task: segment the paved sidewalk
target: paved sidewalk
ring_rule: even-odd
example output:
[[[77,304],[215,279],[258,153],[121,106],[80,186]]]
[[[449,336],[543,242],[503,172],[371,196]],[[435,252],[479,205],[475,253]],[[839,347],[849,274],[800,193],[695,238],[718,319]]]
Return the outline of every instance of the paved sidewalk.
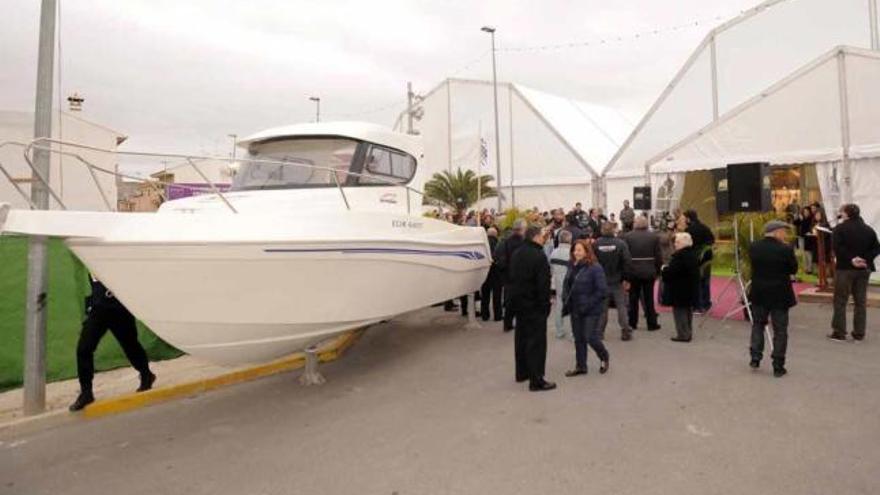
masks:
[[[235,368],[217,366],[185,355],[175,359],[151,363],[151,368],[158,377],[154,387],[163,387],[202,379],[231,371]],[[97,400],[104,399],[134,392],[139,384],[138,372],[130,367],[125,367],[99,373],[95,376],[94,389]],[[48,384],[46,393],[47,413],[55,411],[66,411],[68,406],[75,400],[79,392],[79,385],[77,379],[72,379]],[[21,388],[0,393],[0,426],[23,417],[21,408],[23,401]]]

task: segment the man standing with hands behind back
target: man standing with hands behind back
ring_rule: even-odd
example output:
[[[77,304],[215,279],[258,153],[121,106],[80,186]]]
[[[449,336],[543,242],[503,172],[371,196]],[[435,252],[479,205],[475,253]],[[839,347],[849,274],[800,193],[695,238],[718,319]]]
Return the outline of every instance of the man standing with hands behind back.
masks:
[[[863,340],[866,334],[866,317],[867,290],[870,274],[875,270],[874,259],[880,255],[880,246],[876,232],[862,220],[859,207],[854,204],[845,204],[840,209],[840,223],[834,228],[832,236],[833,248],[836,258],[836,270],[834,278],[834,307],[832,323],[833,332],[827,337],[833,341],[846,341],[846,311],[850,293],[854,301],[854,312],[852,338],[857,341]]]
[[[764,229],[764,238],[753,243],[749,250],[752,268],[752,282],[750,296],[752,307],[751,359],[750,366],[755,369],[759,368],[763,355],[765,326],[772,321],[773,335],[773,349],[772,356],[774,376],[781,377],[786,374],[785,364],[788,336],[789,309],[797,304],[792,284],[792,277],[798,272],[798,262],[793,249],[787,242],[786,236],[789,225],[783,222],[775,220],[767,223]]]

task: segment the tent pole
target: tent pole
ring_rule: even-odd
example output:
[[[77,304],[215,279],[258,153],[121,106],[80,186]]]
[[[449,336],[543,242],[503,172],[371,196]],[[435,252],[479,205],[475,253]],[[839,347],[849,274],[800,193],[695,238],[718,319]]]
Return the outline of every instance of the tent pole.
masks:
[[[869,0],[869,14],[870,18],[871,40],[871,46],[873,50],[880,50],[880,26],[878,26],[878,13],[877,0]]]
[[[452,171],[452,125],[451,120],[452,116],[451,109],[451,80],[447,79],[446,86],[447,84],[447,148],[448,170],[451,174]]]
[[[843,179],[844,189],[842,194],[844,203],[848,203],[852,202],[851,172],[850,153],[850,131],[847,78],[846,69],[845,51],[840,50],[837,55],[839,87],[840,109],[841,133]]]
[[[509,112],[508,116],[509,138],[509,156],[511,179],[511,206],[516,209],[516,199],[514,182],[514,175],[515,171],[514,164],[514,142],[513,119],[512,94],[511,85],[507,85],[508,93],[508,102]]]
[[[716,37],[713,31],[711,36],[710,45],[711,80],[712,88],[713,110],[713,121],[717,121],[719,117],[719,103],[718,80],[717,53],[716,46]]]

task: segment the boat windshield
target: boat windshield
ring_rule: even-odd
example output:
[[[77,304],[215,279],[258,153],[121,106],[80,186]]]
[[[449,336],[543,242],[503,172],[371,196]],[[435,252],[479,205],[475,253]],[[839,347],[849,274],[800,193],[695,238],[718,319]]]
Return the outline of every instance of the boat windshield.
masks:
[[[233,180],[232,190],[274,189],[335,186],[346,182],[359,141],[342,138],[295,138],[260,143],[252,146],[246,159],[242,160]],[[261,163],[250,160],[264,160],[284,163]]]

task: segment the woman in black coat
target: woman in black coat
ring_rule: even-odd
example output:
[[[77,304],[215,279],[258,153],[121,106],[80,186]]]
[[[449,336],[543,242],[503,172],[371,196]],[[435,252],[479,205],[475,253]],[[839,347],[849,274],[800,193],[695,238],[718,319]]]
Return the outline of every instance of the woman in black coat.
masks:
[[[663,291],[663,297],[662,304],[673,307],[673,314],[676,327],[677,335],[670,339],[675,342],[690,342],[692,338],[692,331],[693,309],[697,304],[700,278],[700,269],[698,256],[693,247],[693,240],[689,234],[680,232],[675,234],[674,241],[675,250],[668,265],[662,269]]]
[[[563,284],[563,314],[570,314],[575,346],[576,367],[566,373],[567,378],[587,373],[587,346],[591,347],[601,360],[600,373],[606,373],[610,365],[610,356],[600,337],[599,326],[600,317],[604,311],[604,301],[607,296],[607,283],[604,270],[586,240],[579,240],[574,245],[572,252],[572,261]]]
[[[803,253],[804,259],[804,273],[813,273],[813,255],[815,248],[815,242],[816,238],[813,232],[814,222],[812,210],[810,207],[804,207],[794,221],[794,223],[797,229],[797,233],[799,248]]]

